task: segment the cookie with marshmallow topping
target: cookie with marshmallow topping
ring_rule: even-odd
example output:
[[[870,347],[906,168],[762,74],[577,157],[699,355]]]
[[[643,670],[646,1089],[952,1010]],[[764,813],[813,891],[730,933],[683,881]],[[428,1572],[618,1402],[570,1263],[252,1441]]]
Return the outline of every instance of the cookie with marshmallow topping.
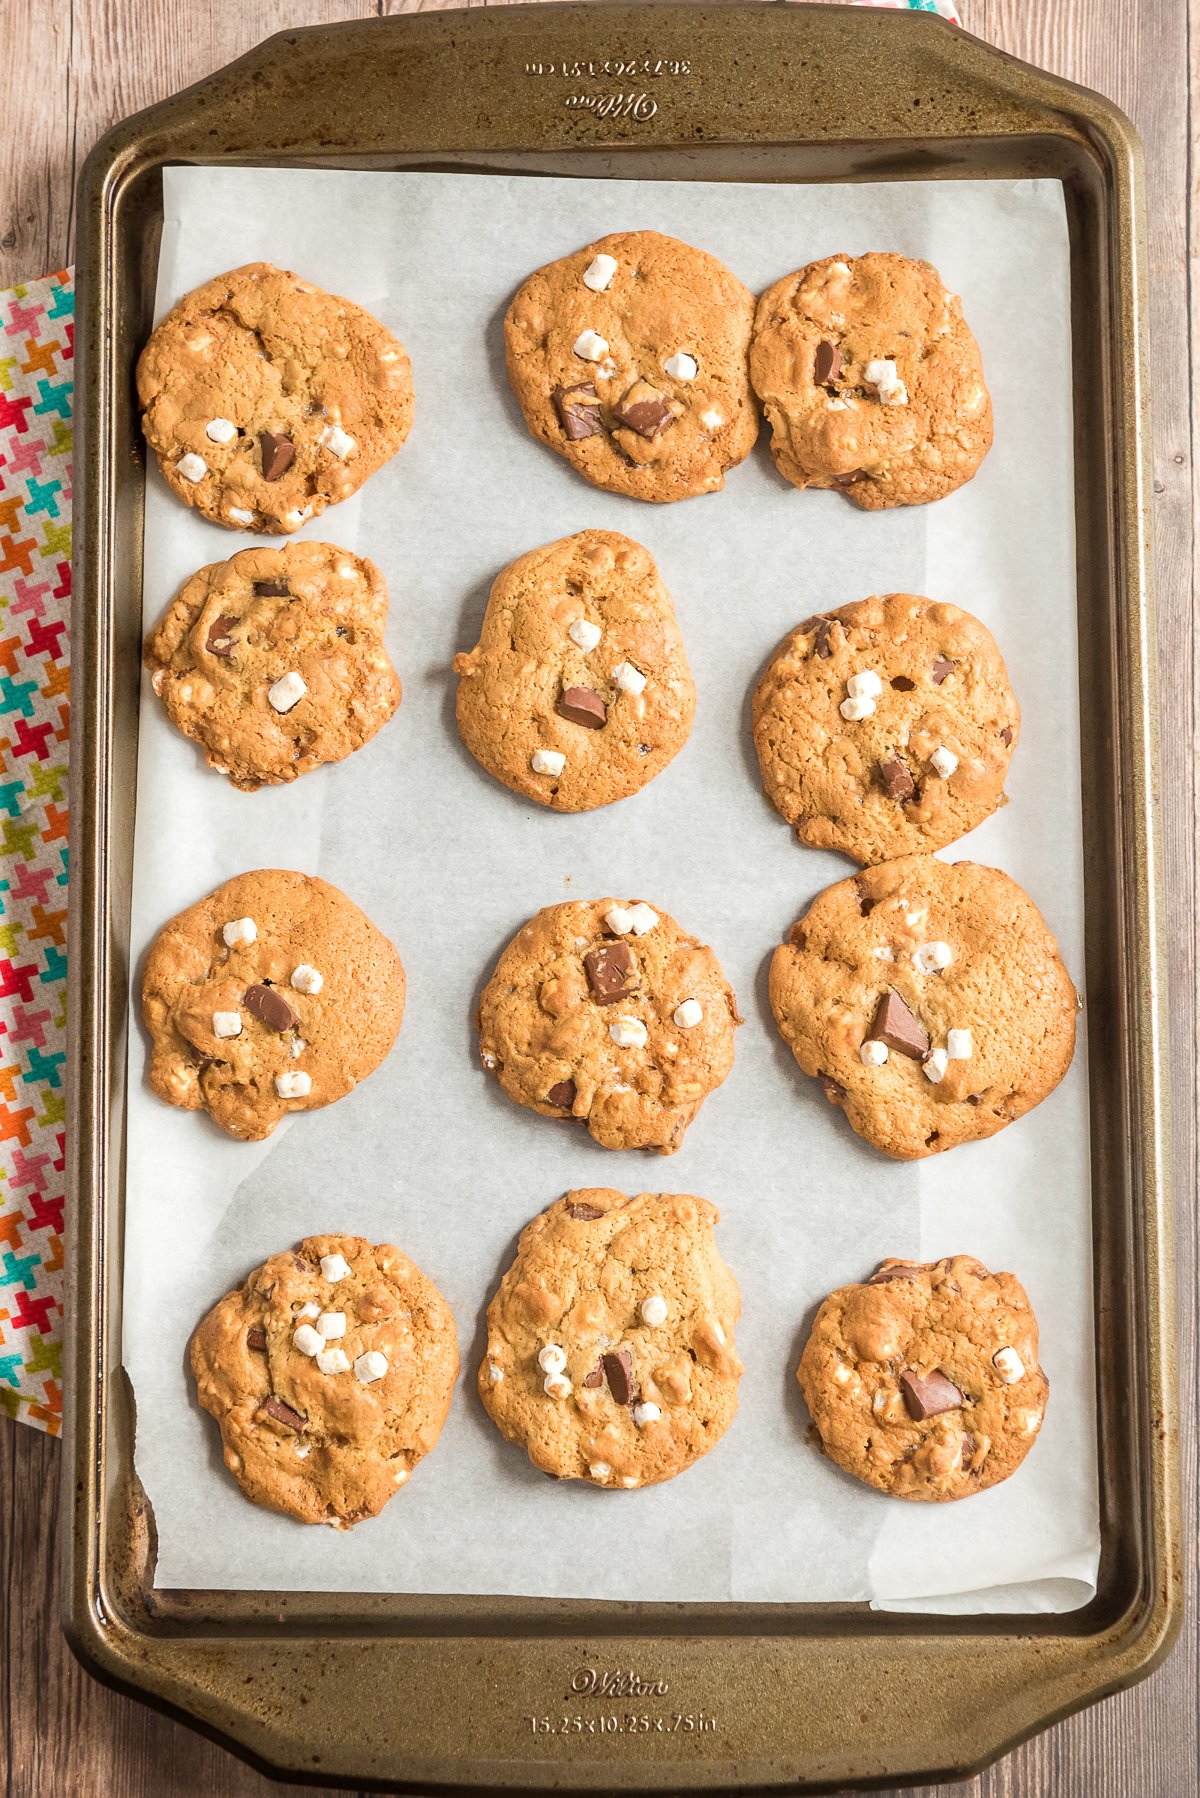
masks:
[[[638,792],[667,766],[687,741],[695,712],[695,689],[672,599],[647,549],[616,532],[586,530],[525,553],[500,572],[492,587],[476,647],[455,657],[458,727],[465,745],[485,770],[516,792],[554,810],[576,812],[590,810]]]
[[[561,1479],[582,1479],[609,1489],[633,1489],[673,1478],[710,1450],[729,1427],[736,1410],[742,1367],[733,1337],[741,1306],[738,1285],[717,1250],[713,1231],[719,1215],[712,1203],[689,1194],[642,1193],[632,1197],[610,1188],[570,1191],[522,1230],[515,1259],[487,1309],[487,1344],[476,1382],[484,1406],[504,1436],[524,1448],[535,1468]]]
[[[226,1465],[251,1501],[303,1521],[345,1529],[380,1512],[439,1439],[459,1367],[454,1319],[438,1288],[392,1244],[376,1246],[357,1236],[322,1235],[306,1238],[297,1249],[274,1255],[213,1307],[192,1336],[189,1359],[200,1403],[219,1423]]]
[[[888,1257],[867,1281],[839,1288],[822,1302],[796,1373],[825,1454],[851,1475],[891,1497],[934,1502],[964,1498],[998,1483],[1016,1471],[1035,1441],[1045,1414],[1049,1383],[1038,1361],[1038,1328],[1029,1299],[1014,1274],[993,1273],[971,1256],[957,1255],[924,1265]]]
[[[344,893],[317,877],[285,870],[258,870],[238,875],[164,925],[148,953],[142,983],[142,1015],[152,1042],[148,1081],[158,1098],[186,1110],[206,1110],[219,1128],[242,1140],[263,1140],[289,1112],[314,1110],[337,1101],[375,1070],[393,1047],[403,1017],[406,981],[399,955],[388,939]]]
[[[741,1022],[734,995],[713,950],[686,933],[672,918],[647,902],[610,898],[553,905],[537,913],[506,946],[481,997],[478,1020],[480,1058],[511,1099],[546,1116],[577,1120],[601,1146],[675,1152],[708,1095],[724,1080],[733,1063],[735,1027]]]
[[[721,488],[725,472],[750,454],[759,426],[746,366],[755,297],[719,260],[703,251],[654,231],[636,231],[611,234],[538,270],[526,280],[510,304],[505,321],[506,362],[510,381],[532,434],[557,452],[597,487],[647,501],[670,502]]]
[[[768,995],[778,1028],[804,1073],[822,1080],[828,1100],[842,1109],[854,1130],[887,1155],[915,1160],[997,1132],[1044,1100],[1064,1076],[1073,1057],[1078,1000],[1052,934],[1030,896],[1003,872],[968,862],[950,863],[916,854],[867,868],[821,892],[772,957]]]
[[[753,386],[772,433],[771,452],[779,472],[796,488],[837,488],[865,510],[926,503],[951,493],[974,476],[992,443],[992,410],[978,345],[965,321],[959,296],[948,291],[931,264],[892,253],[876,252],[857,257],[842,255],[823,258],[771,285],[758,301],[749,358]]]

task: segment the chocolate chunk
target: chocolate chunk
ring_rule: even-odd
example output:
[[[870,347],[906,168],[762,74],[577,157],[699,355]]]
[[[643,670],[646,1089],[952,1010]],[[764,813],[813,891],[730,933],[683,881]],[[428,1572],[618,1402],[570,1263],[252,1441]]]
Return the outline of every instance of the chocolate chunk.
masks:
[[[632,1354],[627,1348],[618,1351],[605,1353],[602,1357],[602,1367],[611,1393],[617,1405],[624,1406],[629,1404],[633,1395],[632,1364]]]
[[[898,803],[903,803],[911,798],[915,790],[915,783],[905,763],[900,758],[896,757],[879,764],[879,773],[885,792],[890,799]]]
[[[946,1411],[961,1407],[965,1396],[946,1376],[936,1370],[924,1376],[906,1368],[900,1375],[900,1383],[906,1406],[912,1419],[918,1421]]]
[[[584,1377],[582,1383],[585,1388],[594,1389],[602,1386],[604,1378],[603,1366],[599,1362],[596,1367]]]
[[[253,591],[256,596],[264,597],[273,596],[290,596],[290,590],[286,582],[281,580],[260,580],[253,582]]]
[[[233,616],[221,615],[210,626],[205,645],[206,651],[214,656],[227,657],[231,655],[234,645],[234,641],[230,634],[237,621]]]
[[[1012,727],[1003,727],[998,734],[1006,746],[1011,746],[1013,735]]]
[[[249,1327],[246,1340],[248,1347],[255,1350],[265,1350],[267,1346],[267,1338],[265,1330],[259,1325]]]
[[[935,659],[932,665],[932,678],[935,684],[941,685],[957,664],[955,661],[943,655],[939,654]]]
[[[601,1218],[604,1214],[602,1210],[583,1202],[576,1202],[567,1207],[568,1215],[574,1219],[585,1221],[592,1221]]]
[[[556,700],[555,711],[563,718],[589,729],[602,729],[606,723],[607,715],[605,703],[594,690],[584,687],[566,687]]]
[[[881,1267],[867,1280],[866,1285],[872,1285],[897,1281],[916,1281],[922,1270],[914,1264],[893,1264],[886,1267]]]
[[[593,998],[600,1005],[609,1005],[635,991],[639,982],[638,965],[628,944],[618,939],[589,952],[584,958],[584,965]]]
[[[814,376],[817,384],[824,384],[837,379],[843,365],[843,357],[840,349],[826,341],[821,341],[817,347],[814,360]]]
[[[295,460],[295,447],[291,439],[282,433],[260,432],[259,439],[263,479],[271,483],[280,479]]]
[[[569,1110],[575,1101],[577,1091],[575,1083],[569,1079],[557,1083],[550,1088],[546,1096],[546,1102]]]
[[[552,391],[552,398],[567,438],[573,441],[584,439],[602,432],[602,423],[599,398],[593,383],[587,382],[570,387],[556,386]]]
[[[263,1401],[261,1410],[281,1424],[300,1434],[305,1431],[307,1419],[273,1395]]]
[[[647,440],[653,440],[672,422],[680,410],[670,398],[643,381],[637,381],[616,409],[618,421]]]
[[[929,1053],[930,1041],[928,1033],[898,993],[889,988],[879,1001],[870,1034],[873,1039],[883,1041],[889,1049],[916,1059],[922,1058]]]
[[[916,683],[907,676],[898,675],[891,678],[890,685],[895,690],[906,692],[914,690]]]
[[[244,993],[244,1004],[251,1013],[270,1029],[281,1032],[296,1026],[300,1020],[288,1002],[277,989],[269,985],[254,985]]]

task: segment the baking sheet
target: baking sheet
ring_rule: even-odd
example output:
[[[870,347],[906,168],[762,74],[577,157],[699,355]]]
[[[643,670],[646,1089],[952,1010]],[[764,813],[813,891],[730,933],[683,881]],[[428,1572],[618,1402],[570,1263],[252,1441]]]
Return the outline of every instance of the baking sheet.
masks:
[[[242,796],[209,770],[143,690],[132,930],[135,966],[165,919],[235,873],[260,865],[307,869],[342,886],[399,945],[410,981],[399,1046],[377,1074],[334,1108],[286,1122],[265,1145],[238,1144],[148,1094],[141,1028],[131,1031],[123,1352],[138,1403],[137,1467],[156,1513],[160,1587],[402,1591],[656,1600],[855,1601],[938,1611],[1070,1610],[1093,1595],[1098,1554],[1086,1046],[1051,1099],[1000,1137],[915,1164],[892,1163],[861,1144],[782,1048],[765,997],[771,950],[820,888],[852,871],[844,859],[801,848],[762,797],[747,722],[753,682],[781,636],[807,614],[879,591],[907,589],[967,605],[998,635],[1024,715],[1006,809],[945,853],[1003,866],[1037,898],[1078,982],[1083,948],[1067,225],[1057,182],[761,186],[296,170],[168,168],[157,314],[213,273],[256,258],[274,261],[375,310],[413,357],[417,417],[408,444],[359,494],[302,530],[377,559],[392,589],[389,643],[406,688],[400,714],[364,752],[283,789]],[[755,290],[820,254],[890,248],[937,263],[980,340],[995,408],[996,445],[975,482],[935,506],[866,515],[835,494],[796,494],[774,473],[763,441],[718,495],[658,508],[594,491],[527,435],[504,378],[500,320],[511,293],[531,269],[609,230],[663,229],[718,254]],[[485,1307],[524,1222],[570,1186],[698,1191],[720,1206],[719,1245],[743,1287],[741,1407],[727,1436],[707,1458],[669,1485],[622,1495],[547,1481],[489,1423],[472,1391]],[[185,1366],[188,1334],[210,1304],[269,1254],[308,1233],[329,1229],[397,1241],[439,1285],[455,1311],[465,1371],[440,1445],[382,1516],[348,1534],[307,1528],[248,1505],[221,1464],[216,1426],[196,1406]],[[620,530],[647,543],[674,596],[700,694],[695,730],[679,759],[638,797],[582,817],[545,814],[488,780],[458,743],[450,659],[474,642],[491,578],[522,550],[587,526]],[[480,1070],[470,1021],[480,986],[510,934],[542,904],[605,893],[647,897],[717,949],[745,1013],[734,1070],[670,1159],[599,1150],[585,1134],[516,1108]],[[793,1371],[815,1306],[831,1287],[866,1275],[886,1253],[926,1259],[964,1250],[1021,1276],[1037,1310],[1052,1398],[1040,1440],[1015,1478],[958,1506],[905,1506],[860,1487],[811,1448]],[[257,540],[219,531],[174,501],[155,470],[147,482],[144,608],[149,627],[193,569]]]

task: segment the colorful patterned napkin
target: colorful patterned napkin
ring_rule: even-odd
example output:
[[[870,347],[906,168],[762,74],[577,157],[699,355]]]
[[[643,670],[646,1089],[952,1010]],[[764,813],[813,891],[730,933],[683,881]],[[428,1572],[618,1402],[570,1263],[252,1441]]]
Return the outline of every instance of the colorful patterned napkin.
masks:
[[[67,805],[71,519],[71,423],[74,285],[70,270],[0,293],[0,1409],[57,1435],[61,1422],[66,995]]]

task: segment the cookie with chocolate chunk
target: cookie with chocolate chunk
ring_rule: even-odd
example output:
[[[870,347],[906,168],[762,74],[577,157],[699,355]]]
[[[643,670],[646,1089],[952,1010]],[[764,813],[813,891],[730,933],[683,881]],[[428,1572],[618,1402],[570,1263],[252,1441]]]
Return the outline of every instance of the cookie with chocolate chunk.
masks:
[[[741,1022],[734,995],[712,950],[685,932],[672,918],[643,902],[606,899],[558,904],[540,911],[506,947],[480,999],[479,1048],[483,1063],[515,1102],[551,1117],[577,1119],[603,1147],[677,1150],[706,1097],[724,1080],[733,1063],[735,1027]]]
[[[238,875],[164,925],[148,953],[142,984],[142,1014],[152,1045],[148,1082],[158,1098],[186,1110],[205,1110],[224,1131],[243,1140],[269,1137],[285,1114],[321,1108],[345,1096],[380,1065],[394,1044],[404,1012],[405,978],[399,955],[385,936],[343,892],[315,876],[283,870],[259,870]]]
[[[873,597],[808,619],[784,641],[759,682],[753,702],[753,733],[767,796],[806,845],[840,850],[864,864],[917,851],[937,849],[972,829],[1004,803],[1003,786],[1021,719],[1002,656],[991,634],[979,620],[956,606],[902,593]]]
[[[721,488],[725,471],[747,457],[759,426],[748,377],[747,354],[754,311],[754,295],[715,257],[657,232],[637,231],[609,235],[533,273],[515,295],[504,321],[508,376],[532,434],[564,457],[595,486],[640,499],[664,503]]]
[[[186,582],[144,647],[153,688],[176,727],[201,745],[208,763],[243,791],[286,782],[326,762],[338,761],[365,744],[398,708],[402,689],[383,642],[389,600],[382,573],[373,563],[330,544],[306,541],[279,548],[244,549],[226,561],[205,566]]]
[[[715,1206],[689,1194],[641,1193],[633,1198],[611,1188],[571,1191],[523,1229],[515,1257],[487,1311],[487,1349],[478,1372],[479,1397],[504,1436],[524,1448],[535,1467],[560,1479],[583,1479],[607,1488],[631,1489],[672,1479],[713,1447],[734,1418],[742,1369],[733,1335],[740,1312],[740,1290],[714,1244]]]
[[[1036,1438],[1046,1410],[1048,1381],[1038,1362],[1038,1327],[1026,1293],[1012,1273],[993,1273],[972,1257],[958,1254],[927,1265],[888,1258],[866,1282],[840,1288],[822,1302],[796,1373],[824,1452],[848,1473],[892,1497],[933,1502],[960,1499],[999,1483],[1017,1470]]]
[[[226,1465],[251,1501],[303,1521],[344,1529],[379,1513],[439,1439],[459,1367],[454,1320],[441,1293],[399,1249],[350,1235],[308,1236],[297,1249],[274,1255],[213,1307],[192,1335],[190,1361],[200,1403],[219,1423]]]
[[[667,766],[688,739],[695,711],[695,690],[672,600],[647,549],[618,533],[588,530],[529,551],[500,572],[492,586],[477,646],[455,657],[458,726],[465,745],[488,772],[518,793],[554,810],[579,812],[635,794]]]
[[[977,344],[964,319],[959,296],[948,292],[933,265],[892,253],[825,257],[773,284],[758,301],[750,355],[751,379],[772,432],[771,451],[779,472],[796,488],[838,488],[865,510],[926,503],[950,493],[973,477],[992,443],[992,410]]]
[[[1006,874],[971,862],[948,863],[920,854],[870,867],[822,892],[772,957],[769,998],[779,1030],[805,1074],[822,1079],[828,1099],[843,1110],[855,1131],[889,1156],[912,1160],[994,1134],[1044,1100],[1064,1077],[1073,1056],[1078,1000],[1054,939],[1032,899]]]
[[[184,297],[155,329],[137,363],[137,385],[144,433],[173,492],[212,522],[233,529],[284,535],[356,491],[403,443],[411,426],[413,397],[410,363],[401,343],[366,310],[268,263],[252,263],[220,275]]]

